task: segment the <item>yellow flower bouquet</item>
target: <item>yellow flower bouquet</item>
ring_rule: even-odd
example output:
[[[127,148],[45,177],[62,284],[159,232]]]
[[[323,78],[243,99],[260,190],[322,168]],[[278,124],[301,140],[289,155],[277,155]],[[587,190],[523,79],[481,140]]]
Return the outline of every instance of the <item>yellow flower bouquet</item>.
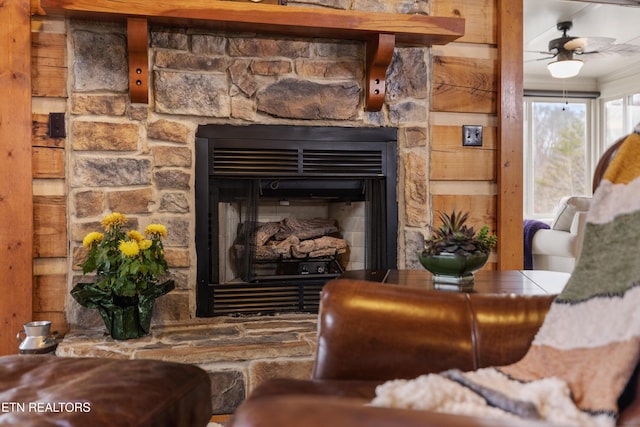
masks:
[[[174,283],[171,279],[160,284],[159,280],[168,270],[162,239],[167,237],[167,228],[161,224],[149,224],[143,234],[136,230],[124,231],[123,228],[128,221],[125,215],[115,212],[104,218],[101,223],[105,232],[90,232],[83,238],[83,246],[89,251],[86,260],[80,264],[84,274],[95,272],[96,278],[94,283],[78,283],[70,293],[81,306],[98,309],[110,333],[114,338],[125,339],[146,335],[149,330],[154,301],[174,288]]]

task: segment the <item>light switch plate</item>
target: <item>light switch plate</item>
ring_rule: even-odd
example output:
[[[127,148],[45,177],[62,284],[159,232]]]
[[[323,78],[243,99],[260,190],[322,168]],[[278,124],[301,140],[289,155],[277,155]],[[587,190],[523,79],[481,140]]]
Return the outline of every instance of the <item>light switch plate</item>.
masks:
[[[65,124],[65,113],[55,113],[51,112],[53,113],[49,113],[49,137],[54,138],[62,138],[66,137]]]
[[[482,135],[483,131],[482,126],[476,125],[462,125],[462,146],[483,146],[483,139]]]

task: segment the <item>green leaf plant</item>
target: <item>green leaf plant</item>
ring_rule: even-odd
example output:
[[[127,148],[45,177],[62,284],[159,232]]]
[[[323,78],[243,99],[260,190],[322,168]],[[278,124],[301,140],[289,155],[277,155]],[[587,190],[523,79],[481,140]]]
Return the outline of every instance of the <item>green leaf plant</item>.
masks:
[[[442,224],[438,228],[430,227],[432,234],[425,239],[425,246],[423,251],[423,255],[438,255],[442,253],[449,253],[468,256],[472,254],[481,253],[487,254],[497,245],[497,236],[489,234],[489,227],[485,225],[476,233],[473,227],[466,225],[469,216],[469,212],[461,213],[454,210],[450,214],[439,212],[439,218]]]

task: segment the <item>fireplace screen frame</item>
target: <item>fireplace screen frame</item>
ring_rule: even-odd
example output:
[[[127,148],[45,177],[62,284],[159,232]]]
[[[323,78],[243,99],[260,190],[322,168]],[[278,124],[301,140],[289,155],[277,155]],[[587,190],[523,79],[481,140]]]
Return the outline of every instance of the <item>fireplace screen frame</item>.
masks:
[[[196,134],[195,190],[196,204],[196,245],[197,259],[196,314],[200,317],[240,314],[253,314],[290,311],[317,312],[320,289],[329,278],[311,277],[261,283],[251,281],[238,284],[220,283],[218,263],[218,184],[223,180],[278,180],[294,188],[314,180],[330,182],[336,187],[344,187],[345,196],[354,191],[355,183],[363,182],[363,187],[379,187],[383,200],[375,200],[375,204],[384,204],[384,209],[366,208],[367,228],[378,227],[378,230],[367,229],[367,236],[375,235],[376,241],[366,243],[365,268],[381,270],[397,268],[397,246],[398,210],[396,193],[397,171],[397,128],[363,128],[323,126],[259,125],[200,125]],[[260,307],[252,310],[250,302],[240,309],[230,308],[238,306],[235,296],[248,293],[295,294],[296,304],[271,310]],[[271,295],[259,298],[272,299],[278,298]],[[229,298],[234,302],[225,303]]]

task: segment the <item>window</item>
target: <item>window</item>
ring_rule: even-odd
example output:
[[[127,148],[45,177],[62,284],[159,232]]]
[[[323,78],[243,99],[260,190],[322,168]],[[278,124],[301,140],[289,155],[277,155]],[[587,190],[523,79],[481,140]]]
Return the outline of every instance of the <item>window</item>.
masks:
[[[605,149],[622,137],[633,131],[633,128],[640,123],[640,93],[635,93],[630,95],[613,99],[605,100],[602,102],[604,115],[603,118],[604,140],[604,147]]]
[[[627,132],[625,132],[625,135],[632,132],[633,128],[640,123],[640,94],[634,94],[628,97],[628,112],[629,120],[627,124]]]
[[[590,194],[591,180],[589,139],[588,135],[591,100],[584,99],[525,98],[525,110],[526,114],[524,142],[524,214],[526,218],[551,218],[561,198],[571,195],[585,195]]]
[[[556,207],[562,197],[573,195],[590,195],[593,170],[603,152],[617,140],[633,131],[635,126],[640,125],[640,91],[636,85],[627,82],[623,85],[609,86],[609,96],[597,97],[601,94],[595,92],[580,94],[568,99],[552,92],[531,91],[525,96],[524,107],[525,116],[524,127],[524,218],[550,219],[553,215]],[[597,106],[599,107],[600,123],[595,122]],[[602,138],[594,139],[596,132]]]
[[[622,97],[604,102],[604,140],[605,146],[609,146],[624,134],[624,105]]]

